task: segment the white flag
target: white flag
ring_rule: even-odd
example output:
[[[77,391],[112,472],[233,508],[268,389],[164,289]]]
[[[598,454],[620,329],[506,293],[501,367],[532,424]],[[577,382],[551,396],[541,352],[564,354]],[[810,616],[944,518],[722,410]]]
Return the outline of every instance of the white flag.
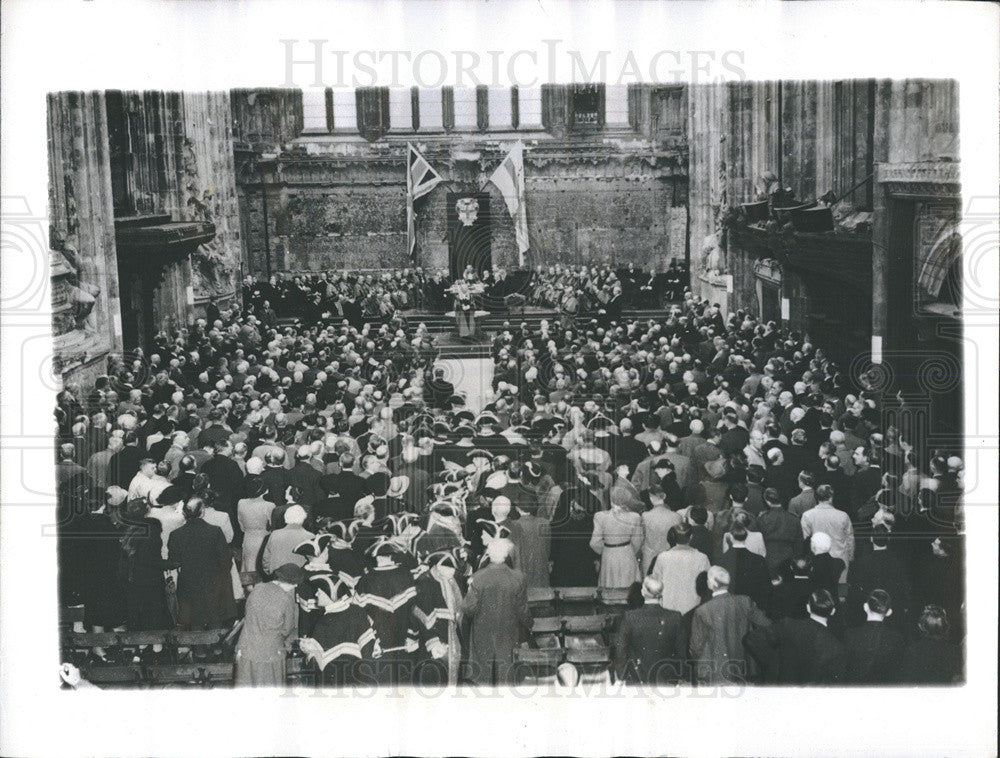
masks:
[[[501,163],[489,180],[501,191],[514,224],[519,253],[519,265],[524,266],[525,262],[524,254],[529,248],[529,244],[526,209],[523,158],[523,143],[519,140]]]
[[[414,201],[427,194],[442,181],[442,177],[436,172],[411,143],[407,143],[407,171],[406,175],[407,187],[407,233],[408,253],[412,262],[416,265],[416,245]]]

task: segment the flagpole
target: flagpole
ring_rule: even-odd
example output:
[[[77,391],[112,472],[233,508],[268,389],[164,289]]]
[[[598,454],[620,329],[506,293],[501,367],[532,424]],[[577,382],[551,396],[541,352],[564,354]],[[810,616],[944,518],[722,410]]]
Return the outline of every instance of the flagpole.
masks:
[[[417,264],[415,257],[415,224],[413,204],[411,160],[412,162],[412,144],[408,142],[405,165],[406,173],[406,192],[407,214],[407,255],[414,268]]]

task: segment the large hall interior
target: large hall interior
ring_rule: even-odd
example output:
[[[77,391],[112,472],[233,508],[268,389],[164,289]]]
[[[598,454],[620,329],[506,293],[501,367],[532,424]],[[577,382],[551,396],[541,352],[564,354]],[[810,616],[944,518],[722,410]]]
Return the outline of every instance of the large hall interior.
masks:
[[[961,524],[963,291],[957,85],[950,80],[854,80],[690,84],[549,84],[536,87],[341,88],[59,92],[48,95],[51,276],[57,400],[63,660],[99,686],[170,686],[407,684],[427,676],[452,684],[566,680],[825,684],[952,683],[962,681],[964,537]],[[829,620],[840,665],[782,669],[763,635],[737,652],[741,665],[725,672],[697,642],[710,621],[698,614],[725,588],[750,597],[774,629],[782,618]],[[655,671],[633,657],[622,617],[652,600],[678,616],[679,641]],[[894,596],[900,653],[864,670],[850,646],[884,598]],[[516,564],[527,588],[523,608],[510,599],[476,606],[468,579],[492,563]],[[680,588],[670,554],[694,544],[692,534],[704,536],[702,578]],[[286,598],[298,620],[253,642],[249,618]],[[224,533],[225,544],[198,543],[177,538],[196,520]],[[350,640],[324,620],[357,611]],[[750,547],[762,576],[731,558]],[[391,593],[382,579],[403,576]],[[90,541],[94,528],[115,539]]]

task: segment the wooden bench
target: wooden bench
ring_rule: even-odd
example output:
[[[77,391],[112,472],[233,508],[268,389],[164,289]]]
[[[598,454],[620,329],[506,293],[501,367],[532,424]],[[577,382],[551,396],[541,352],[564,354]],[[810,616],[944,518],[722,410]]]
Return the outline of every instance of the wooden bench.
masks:
[[[610,652],[608,647],[587,647],[575,649],[567,649],[566,660],[576,666],[580,674],[581,683],[589,683],[598,684],[610,682]]]
[[[531,612],[536,615],[551,614],[555,614],[555,592],[550,588],[529,588],[527,602]]]
[[[617,609],[621,607],[627,606],[627,601],[629,590],[624,588],[620,589],[601,589],[599,592],[599,601],[601,605]]]
[[[537,684],[554,682],[557,668],[563,660],[564,651],[560,648],[535,649],[518,647],[514,649],[514,662],[515,666],[514,681],[523,684]]]
[[[557,610],[562,615],[567,615],[571,612],[577,615],[592,613],[596,611],[597,599],[597,587],[563,587],[555,589],[557,601]]]
[[[562,620],[558,617],[534,618],[531,631],[532,647],[538,649],[550,649],[562,647]]]
[[[607,643],[606,632],[609,620],[603,615],[594,615],[590,616],[574,616],[564,617],[564,643],[567,649],[584,649],[604,647]]]
[[[128,664],[126,665],[94,665],[81,672],[81,677],[85,680],[98,686],[107,685],[132,685],[141,686],[145,680],[144,672],[141,666],[137,664]]]
[[[147,668],[148,683],[152,686],[179,685],[188,685],[209,688],[216,686],[231,686],[234,678],[234,668],[232,663],[205,663],[196,662],[190,663],[163,665],[154,665]]]

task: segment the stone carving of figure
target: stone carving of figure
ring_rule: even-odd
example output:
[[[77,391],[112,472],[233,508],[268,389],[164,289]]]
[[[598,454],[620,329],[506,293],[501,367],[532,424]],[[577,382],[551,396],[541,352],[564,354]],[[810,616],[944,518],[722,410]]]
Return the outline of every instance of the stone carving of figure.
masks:
[[[726,263],[725,254],[719,242],[719,232],[707,235],[704,239],[702,247],[702,259],[703,269],[706,273],[718,275],[726,272]]]

